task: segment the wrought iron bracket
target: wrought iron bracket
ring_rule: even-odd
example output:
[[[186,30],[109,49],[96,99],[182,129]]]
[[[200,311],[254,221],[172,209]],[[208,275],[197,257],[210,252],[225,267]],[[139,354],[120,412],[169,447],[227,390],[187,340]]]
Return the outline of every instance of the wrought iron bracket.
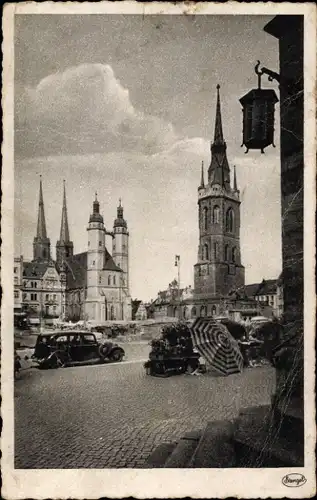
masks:
[[[280,76],[278,73],[271,70],[265,67],[263,67],[260,69],[259,69],[261,62],[258,60],[256,65],[254,69],[255,69],[255,72],[258,76],[258,87],[261,88],[261,76],[264,74],[268,75],[268,80],[271,81],[276,80],[279,84],[280,82]]]

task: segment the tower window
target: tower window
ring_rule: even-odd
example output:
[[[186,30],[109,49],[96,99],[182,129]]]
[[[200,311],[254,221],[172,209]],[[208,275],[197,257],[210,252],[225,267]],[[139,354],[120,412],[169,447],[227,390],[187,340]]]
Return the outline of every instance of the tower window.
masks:
[[[220,222],[220,210],[219,206],[214,206],[213,211],[213,223],[215,224]]]
[[[209,250],[207,242],[205,245],[204,243],[204,247],[203,256],[204,260],[209,260]]]
[[[101,276],[99,276],[99,284],[101,284]]]
[[[111,277],[109,274],[108,279],[108,286],[112,285],[111,284]]]
[[[227,263],[229,260],[229,246],[227,245],[225,245],[225,253],[224,258]]]
[[[99,242],[99,246],[102,246],[102,242],[100,240]]]
[[[204,207],[203,212],[203,228],[206,232],[208,229],[208,208],[206,207]]]
[[[232,249],[232,262],[235,263],[236,261],[236,249],[234,246]]]
[[[116,276],[114,276],[113,279],[113,285],[116,285]]]
[[[216,241],[214,244],[214,259],[216,260],[218,259],[219,247],[218,243]]]
[[[234,212],[232,208],[229,208],[226,213],[226,231],[229,232],[233,232],[234,230]]]
[[[196,307],[194,306],[191,311],[191,317],[194,318],[196,317]]]

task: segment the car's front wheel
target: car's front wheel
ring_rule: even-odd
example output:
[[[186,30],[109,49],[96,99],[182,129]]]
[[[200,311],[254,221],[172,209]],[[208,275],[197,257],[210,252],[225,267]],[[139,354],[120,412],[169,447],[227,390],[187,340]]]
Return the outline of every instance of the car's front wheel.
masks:
[[[116,349],[112,351],[109,357],[111,361],[118,362],[122,361],[124,355],[123,351],[119,349]]]

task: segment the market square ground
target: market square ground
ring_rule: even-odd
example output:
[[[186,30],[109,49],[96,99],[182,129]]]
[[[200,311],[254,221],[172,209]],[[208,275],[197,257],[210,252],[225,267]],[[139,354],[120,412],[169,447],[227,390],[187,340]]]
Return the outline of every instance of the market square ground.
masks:
[[[141,343],[124,344],[128,361],[118,364],[87,366],[45,371],[25,370],[20,380],[15,383],[15,468],[107,468],[144,467],[145,462],[155,447],[162,443],[177,440],[188,431],[201,429],[210,421],[222,419],[234,419],[242,408],[270,403],[275,386],[275,370],[269,366],[247,369],[242,373],[225,377],[215,377],[209,374],[198,377],[186,375],[176,376],[165,379],[146,376],[142,361],[148,358],[149,344]]]

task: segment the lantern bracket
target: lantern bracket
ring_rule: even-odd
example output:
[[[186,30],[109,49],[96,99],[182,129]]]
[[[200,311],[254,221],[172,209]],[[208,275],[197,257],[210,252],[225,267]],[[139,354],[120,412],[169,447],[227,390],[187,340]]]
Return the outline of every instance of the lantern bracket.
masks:
[[[261,78],[263,74],[269,75],[268,76],[268,80],[271,81],[276,80],[279,84],[280,82],[280,75],[277,73],[265,67],[263,67],[260,69],[259,69],[261,62],[258,60],[256,65],[254,69],[255,69],[255,72],[258,76],[258,88],[261,89]]]

